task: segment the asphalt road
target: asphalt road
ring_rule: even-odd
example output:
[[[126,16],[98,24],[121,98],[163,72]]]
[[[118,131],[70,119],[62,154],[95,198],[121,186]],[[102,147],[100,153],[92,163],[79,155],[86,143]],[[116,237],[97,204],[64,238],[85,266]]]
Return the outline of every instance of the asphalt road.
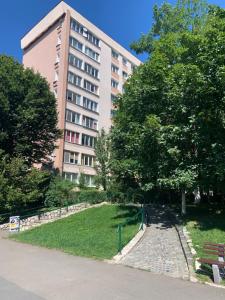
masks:
[[[43,299],[66,300],[113,300],[135,300],[140,299],[147,300],[163,300],[167,299],[176,300],[220,300],[225,299],[225,290],[211,287],[201,284],[193,283],[179,279],[175,279],[161,275],[156,275],[149,272],[135,269],[120,265],[116,265],[84,258],[76,257],[62,253],[58,251],[35,247],[0,238],[0,300],[39,300]]]

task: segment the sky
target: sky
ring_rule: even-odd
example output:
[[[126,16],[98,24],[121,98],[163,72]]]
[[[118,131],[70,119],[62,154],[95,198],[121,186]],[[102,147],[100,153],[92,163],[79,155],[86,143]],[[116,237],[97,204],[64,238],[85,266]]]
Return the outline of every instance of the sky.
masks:
[[[68,4],[123,46],[129,50],[130,42],[137,40],[142,33],[147,33],[151,26],[152,22],[152,9],[155,4],[159,5],[163,3],[163,0],[66,0],[65,2]],[[20,46],[20,39],[56,5],[59,3],[59,0],[0,0],[1,7],[0,12],[0,54],[4,54],[15,57],[18,61],[22,62],[22,52]],[[225,0],[209,0],[209,3],[221,6],[225,8]],[[145,60],[145,55],[140,55],[138,59]],[[176,1],[174,0],[168,0],[168,2],[173,3]]]

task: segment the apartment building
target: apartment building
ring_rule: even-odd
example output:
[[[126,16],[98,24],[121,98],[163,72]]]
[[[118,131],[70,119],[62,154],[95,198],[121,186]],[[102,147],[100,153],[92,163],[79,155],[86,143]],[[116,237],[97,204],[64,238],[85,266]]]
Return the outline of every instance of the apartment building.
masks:
[[[103,127],[107,130],[111,127],[114,110],[113,103],[117,95],[123,91],[123,84],[132,72],[141,62],[128,51],[69,6],[63,0],[54,8],[35,26],[22,38],[21,45],[23,52],[23,62],[25,67],[32,68],[47,79],[57,99],[58,119],[58,127],[64,131],[64,137],[57,142],[57,148],[52,156],[54,167],[59,169],[63,177],[77,183],[82,172],[85,176],[86,185],[93,186],[95,171],[94,167],[95,157],[94,145],[98,131]]]

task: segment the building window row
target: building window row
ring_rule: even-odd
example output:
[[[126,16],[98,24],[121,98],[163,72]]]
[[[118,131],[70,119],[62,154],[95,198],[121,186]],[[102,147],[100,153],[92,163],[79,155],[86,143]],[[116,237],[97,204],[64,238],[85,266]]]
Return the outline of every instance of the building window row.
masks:
[[[66,121],[79,125],[80,125],[80,114],[73,111],[67,109],[66,112]]]
[[[73,19],[71,19],[71,29],[85,37],[88,41],[98,47],[100,47],[100,40],[92,33],[86,28],[79,23]]]
[[[63,178],[66,180],[68,180],[72,182],[77,184],[79,183],[78,178],[78,173],[63,172]]]
[[[98,121],[95,119],[85,116],[83,116],[82,123],[83,126],[88,128],[91,129],[98,130]]]
[[[63,178],[66,180],[68,180],[76,184],[80,183],[79,182],[79,177],[80,177],[78,173],[64,172],[63,173]],[[84,181],[86,186],[94,187],[95,185],[95,177],[94,175],[90,175],[84,174]]]
[[[98,112],[98,103],[94,101],[89,99],[89,98],[82,96],[70,90],[67,90],[66,98],[67,100],[68,101],[80,106],[84,107],[84,108],[94,112]]]
[[[111,79],[111,86],[114,88],[118,89],[118,87],[119,83],[113,79]]]
[[[68,130],[66,130],[65,133],[65,141],[71,143],[76,144],[80,144],[80,133],[75,132]]]
[[[75,112],[68,109],[66,109],[66,121],[79,125],[81,125],[81,116],[80,114]],[[98,122],[97,120],[83,115],[82,118],[82,126],[87,128],[89,129],[98,130]]]
[[[111,67],[111,71],[114,73],[118,74],[119,72],[119,68],[116,66],[112,64]]]
[[[85,90],[94,94],[98,95],[98,86],[85,79],[81,79],[83,78],[69,71],[68,74],[68,82],[78,87],[85,89]]]
[[[89,75],[97,79],[99,79],[99,70],[95,68],[91,65],[85,62],[83,62],[83,60],[70,53],[69,56],[69,64],[85,72]]]
[[[83,45],[83,44],[73,37],[70,36],[69,43],[72,48],[74,48],[79,51],[85,54],[92,59],[98,62],[99,62],[100,58],[100,55],[95,51],[88,47]]]
[[[116,60],[120,59],[119,58],[120,53],[119,55],[119,53],[112,49],[111,52],[112,57]],[[124,57],[122,55],[122,64],[127,67],[128,65],[128,60]],[[130,62],[130,64],[132,72],[136,69],[137,66],[134,64]]]
[[[80,139],[80,133],[75,132],[70,130],[65,130],[65,141],[71,143],[89,147],[94,148],[95,144],[96,137],[95,139],[95,137],[84,134],[81,135],[81,142]]]
[[[79,158],[80,156],[78,152],[64,151],[64,163],[79,165],[81,165],[85,166],[94,167],[95,157],[90,155],[85,154],[81,154],[81,160],[79,163]]]

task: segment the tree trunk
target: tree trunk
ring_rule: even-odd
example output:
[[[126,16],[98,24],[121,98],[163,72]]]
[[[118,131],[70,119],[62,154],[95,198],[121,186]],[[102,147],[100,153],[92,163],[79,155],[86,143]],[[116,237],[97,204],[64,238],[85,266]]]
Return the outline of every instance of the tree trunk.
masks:
[[[186,194],[184,190],[182,192],[182,211],[181,209],[182,215],[186,215]]]

